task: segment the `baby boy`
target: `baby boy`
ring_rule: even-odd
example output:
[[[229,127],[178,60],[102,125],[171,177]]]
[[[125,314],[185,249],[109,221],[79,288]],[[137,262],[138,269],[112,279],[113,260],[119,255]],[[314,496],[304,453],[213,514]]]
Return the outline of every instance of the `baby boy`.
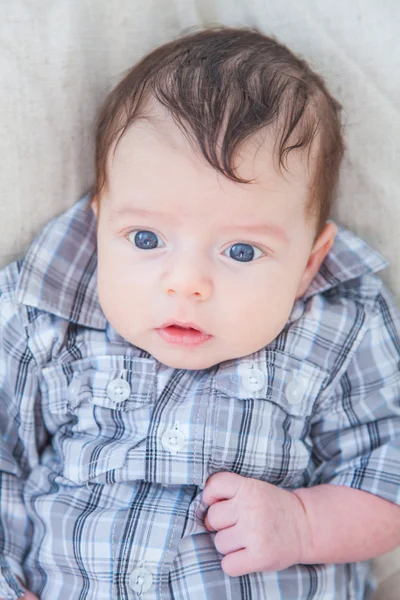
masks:
[[[101,113],[96,139],[96,182],[93,192],[47,226],[23,260],[9,266],[0,274],[1,546],[0,597],[51,600],[169,599],[330,600],[366,598],[370,590],[367,560],[400,544],[399,368],[400,346],[396,309],[375,273],[385,266],[383,259],[358,238],[328,220],[343,152],[339,108],[320,77],[284,46],[254,30],[215,28],[185,36],[153,51],[135,66],[111,93]]]

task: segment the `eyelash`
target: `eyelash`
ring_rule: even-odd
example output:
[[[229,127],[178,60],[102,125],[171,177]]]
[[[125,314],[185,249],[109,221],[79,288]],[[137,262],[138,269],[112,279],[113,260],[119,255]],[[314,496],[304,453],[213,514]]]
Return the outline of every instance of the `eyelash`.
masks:
[[[254,262],[268,254],[266,250],[252,243],[241,240],[232,243],[224,249],[226,250],[221,253],[236,262]],[[236,245],[243,245],[248,246],[261,253],[262,254],[249,261],[238,261],[227,255],[226,252],[234,247]],[[163,241],[162,240],[161,236],[157,233],[151,230],[140,228],[129,231],[125,236],[129,243],[136,247],[137,249],[145,251],[145,249],[138,247],[133,240],[129,237],[140,232],[147,232],[151,233],[156,236],[159,241]],[[164,242],[162,246],[158,246],[150,249],[158,249],[166,246]]]

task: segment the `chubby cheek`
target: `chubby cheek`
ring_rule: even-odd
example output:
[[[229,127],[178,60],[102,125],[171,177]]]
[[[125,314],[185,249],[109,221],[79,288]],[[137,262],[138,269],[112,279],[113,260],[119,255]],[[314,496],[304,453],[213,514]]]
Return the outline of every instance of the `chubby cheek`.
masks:
[[[107,269],[102,271],[99,267],[98,286],[98,294],[101,307],[107,319],[119,334],[126,338],[127,331],[124,330],[129,328],[126,319],[127,314],[130,312],[128,307],[131,303],[121,282],[115,275],[115,273],[107,273]]]
[[[243,344],[246,354],[256,351],[267,345],[278,336],[284,327],[290,315],[295,300],[296,286],[286,280],[279,278],[270,278],[267,283],[263,281],[248,286],[242,285],[236,296],[236,308],[231,314],[232,333],[238,342]]]
[[[146,311],[147,302],[143,285],[138,285],[139,278],[135,277],[127,264],[115,257],[111,253],[102,255],[99,251],[98,276],[98,294],[101,307],[107,319],[118,333],[127,340],[133,342],[135,333],[138,329]]]

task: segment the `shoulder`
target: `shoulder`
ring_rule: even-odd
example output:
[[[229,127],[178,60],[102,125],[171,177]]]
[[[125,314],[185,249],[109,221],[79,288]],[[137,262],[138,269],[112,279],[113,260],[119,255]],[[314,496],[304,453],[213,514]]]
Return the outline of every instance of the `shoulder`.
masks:
[[[339,319],[341,323],[340,329],[350,331],[356,320],[365,332],[378,321],[391,321],[398,329],[399,319],[399,311],[394,297],[378,275],[374,273],[366,273],[358,277],[350,280],[344,281],[328,290],[309,299],[309,308],[320,321],[326,323],[335,322],[337,328]]]
[[[24,337],[39,362],[46,361],[56,348],[60,348],[65,340],[65,333],[71,323],[77,326],[104,328],[106,321],[98,302],[97,293],[97,260],[95,231],[95,222],[89,206],[89,197],[85,197],[68,210],[48,223],[33,242],[24,258],[11,264],[0,270],[0,323],[2,327],[2,343],[8,343],[6,339],[12,339],[14,344],[18,335]]]
[[[325,270],[319,280],[320,288],[315,287],[312,293],[297,302],[287,327],[277,344],[302,361],[306,361],[326,372],[326,387],[334,386],[347,371],[351,364],[359,364],[365,369],[369,364],[376,363],[376,357],[385,364],[397,365],[400,353],[399,314],[393,297],[371,265],[365,265],[363,259],[353,255],[350,270],[346,270],[347,257],[340,265],[337,256],[332,256],[328,266],[330,270]],[[374,266],[379,267],[378,258]]]
[[[0,271],[0,355],[1,359],[0,370],[4,375],[3,382],[0,381],[0,388],[7,381],[17,376],[20,367],[23,363],[26,366],[31,363],[32,354],[29,348],[29,337],[27,324],[29,320],[27,307],[25,307],[18,302],[16,292],[18,285],[22,261],[17,261],[7,266]]]
[[[26,313],[28,320],[34,319],[38,314],[47,313],[66,321],[70,321],[83,326],[104,328],[106,321],[98,301],[97,292],[97,255],[95,218],[90,208],[90,196],[86,196],[69,209],[48,223],[33,242],[23,260],[18,262],[16,266],[10,266],[3,274],[0,286],[14,294],[15,300],[21,307],[21,312]]]
[[[20,320],[22,326],[25,320],[24,317],[25,311],[20,305],[17,299],[17,291],[20,274],[23,262],[23,259],[12,263],[0,270],[0,322],[3,327],[8,320],[13,317]]]
[[[311,318],[311,323],[319,325],[326,331],[330,330],[334,340],[341,333],[354,337],[354,327],[362,334],[376,316],[384,310],[385,304],[393,319],[396,320],[396,308],[393,299],[381,280],[379,273],[388,266],[386,260],[363,240],[350,231],[340,227],[334,245],[325,260],[302,300],[305,308],[304,314]]]
[[[11,263],[0,270],[0,297],[3,301],[6,299],[14,297],[22,264],[22,260]]]

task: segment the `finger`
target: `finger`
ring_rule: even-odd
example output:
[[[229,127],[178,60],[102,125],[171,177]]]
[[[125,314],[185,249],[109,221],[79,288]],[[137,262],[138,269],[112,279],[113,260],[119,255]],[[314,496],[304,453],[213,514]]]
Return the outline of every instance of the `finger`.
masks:
[[[222,554],[227,555],[244,549],[243,541],[238,538],[237,528],[233,526],[229,528],[221,530],[215,535],[214,542],[216,549]]]
[[[212,475],[208,480],[202,494],[202,501],[209,506],[221,500],[227,500],[233,498],[236,494],[244,478],[241,476],[234,473],[226,472],[219,472]]]
[[[237,508],[231,501],[220,501],[209,507],[205,520],[205,525],[209,531],[216,531],[236,525],[238,519],[237,512]]]
[[[252,564],[251,558],[247,549],[242,549],[228,554],[222,559],[221,564],[223,570],[228,576],[236,577],[251,573],[257,571],[254,567],[254,563]]]
[[[210,524],[208,514],[207,512],[205,519],[204,520],[204,524],[207,530],[210,532],[216,531],[216,529]]]

